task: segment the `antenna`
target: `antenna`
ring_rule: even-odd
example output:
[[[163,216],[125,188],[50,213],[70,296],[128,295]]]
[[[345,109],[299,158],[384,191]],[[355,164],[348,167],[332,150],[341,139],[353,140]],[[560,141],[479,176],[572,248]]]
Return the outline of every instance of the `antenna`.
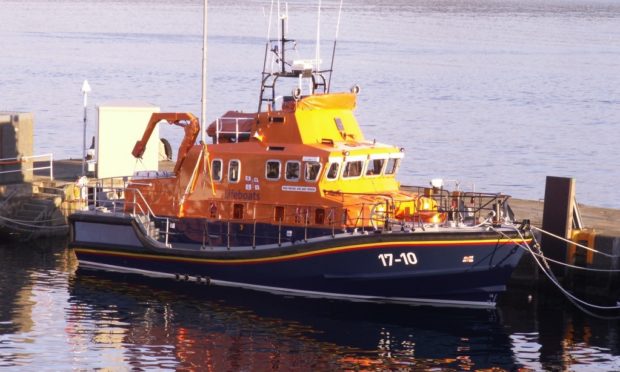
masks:
[[[269,16],[268,20],[267,37],[267,42],[269,42],[272,23],[273,8],[274,4],[274,0],[272,0],[270,6]]]
[[[341,0],[340,3],[337,23],[335,36],[333,44],[333,46],[331,62],[329,73],[329,77],[327,87],[327,93],[329,93],[331,88],[331,80],[333,72],[333,67],[335,55],[337,40],[339,34],[339,30],[341,17],[342,10],[343,0]]]
[[[319,0],[317,19],[316,49],[314,58],[308,59],[296,59],[286,60],[288,44],[293,43],[292,51],[296,51],[296,41],[287,37],[288,17],[288,3],[279,4],[281,0],[277,0],[278,10],[276,23],[279,27],[278,32],[278,39],[270,39],[272,23],[271,13],[269,18],[268,37],[265,47],[265,56],[263,62],[263,68],[258,112],[261,112],[263,103],[267,103],[267,110],[269,111],[274,108],[277,101],[293,98],[297,100],[301,99],[303,83],[308,81],[308,91],[311,96],[317,89],[322,86],[322,93],[327,93],[327,80],[325,74],[329,71],[321,71],[320,46],[320,33],[322,0]],[[281,78],[294,78],[298,80],[297,87],[292,95],[276,96],[276,82]],[[267,59],[269,53],[272,57],[268,63]],[[270,62],[270,69],[266,68]],[[276,0],[271,0],[273,5]]]
[[[281,39],[280,37],[281,43],[281,57],[280,55],[281,71],[282,73],[286,73],[285,60],[285,51],[286,41],[285,36],[287,32],[286,28],[288,16],[288,3],[285,3],[285,11],[284,15],[281,16],[281,35],[280,33]]]
[[[316,41],[315,62],[315,71],[320,71],[320,30],[321,6],[322,2],[323,1],[319,0],[318,4],[317,17],[317,28]]]
[[[281,19],[281,7],[280,0],[278,0],[277,3],[277,14],[278,20]],[[277,28],[277,38],[280,39],[281,37],[281,32],[280,28]]]

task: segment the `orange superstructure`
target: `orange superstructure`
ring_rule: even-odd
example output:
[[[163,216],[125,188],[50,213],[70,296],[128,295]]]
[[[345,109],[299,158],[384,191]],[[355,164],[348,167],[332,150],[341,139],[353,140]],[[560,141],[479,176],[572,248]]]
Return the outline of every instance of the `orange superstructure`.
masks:
[[[195,140],[197,134],[190,123],[185,126],[187,134],[180,149],[174,176],[136,182],[135,188],[140,190],[155,214],[162,215],[253,222],[310,225],[318,226],[376,228],[391,219],[413,220],[417,216],[428,218],[429,214],[423,212],[437,210],[434,200],[400,191],[395,176],[404,153],[397,147],[365,140],[353,113],[357,96],[353,92],[307,96],[299,99],[287,98],[281,109],[252,114],[228,114],[210,126],[209,131],[215,143],[209,145],[197,144],[185,151],[188,140]],[[182,119],[194,124],[195,120],[191,114],[154,114],[147,131],[160,120],[169,120],[175,123]]]

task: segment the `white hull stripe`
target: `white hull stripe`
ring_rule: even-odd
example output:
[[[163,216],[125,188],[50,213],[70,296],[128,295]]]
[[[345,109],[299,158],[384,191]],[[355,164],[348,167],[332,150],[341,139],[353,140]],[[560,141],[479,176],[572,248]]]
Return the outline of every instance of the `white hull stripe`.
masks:
[[[259,285],[219,280],[210,278],[209,282],[214,285],[241,288],[280,294],[294,295],[306,297],[336,299],[363,302],[371,302],[434,306],[468,308],[495,308],[496,304],[494,301],[470,301],[448,300],[418,298],[388,297],[356,295],[310,291]],[[140,274],[146,276],[159,278],[178,279],[179,275],[154,271],[145,270],[105,264],[80,260],[80,266],[118,272]],[[191,277],[187,280],[198,282],[198,276]],[[183,279],[183,274],[179,276]]]

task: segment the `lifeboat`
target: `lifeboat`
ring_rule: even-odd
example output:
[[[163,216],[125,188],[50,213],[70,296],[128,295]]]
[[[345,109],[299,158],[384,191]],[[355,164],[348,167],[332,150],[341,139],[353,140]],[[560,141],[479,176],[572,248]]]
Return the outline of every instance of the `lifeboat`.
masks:
[[[276,70],[264,69],[257,113],[227,112],[204,129],[192,113],[154,113],[132,154],[139,159],[155,126],[164,121],[182,127],[185,133],[173,172],[143,172],[134,176],[123,188],[124,200],[70,215],[71,242],[81,267],[125,272],[294,295],[353,300],[470,307],[493,307],[523,254],[518,244],[531,239],[529,230],[515,223],[505,195],[446,191],[441,187],[403,188],[396,178],[404,155],[403,149],[365,138],[354,114],[359,88],[337,93],[330,92],[331,70],[322,70],[313,62],[288,61],[280,54],[291,41],[283,35],[265,49],[275,62]],[[294,82],[292,92],[278,96],[277,86],[286,79]],[[205,130],[212,143],[195,143],[201,130]]]

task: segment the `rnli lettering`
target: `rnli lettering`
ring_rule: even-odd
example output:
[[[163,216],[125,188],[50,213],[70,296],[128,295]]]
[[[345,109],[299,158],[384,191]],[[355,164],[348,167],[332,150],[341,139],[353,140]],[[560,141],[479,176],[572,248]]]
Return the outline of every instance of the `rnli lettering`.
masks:
[[[378,255],[378,258],[381,262],[384,267],[390,267],[396,264],[412,265],[416,265],[418,261],[415,253],[411,252],[403,252],[396,255],[392,253],[383,253]]]
[[[227,199],[231,199],[249,201],[255,201],[260,200],[260,194],[257,192],[246,192],[230,190],[227,190],[225,194],[225,198]]]

